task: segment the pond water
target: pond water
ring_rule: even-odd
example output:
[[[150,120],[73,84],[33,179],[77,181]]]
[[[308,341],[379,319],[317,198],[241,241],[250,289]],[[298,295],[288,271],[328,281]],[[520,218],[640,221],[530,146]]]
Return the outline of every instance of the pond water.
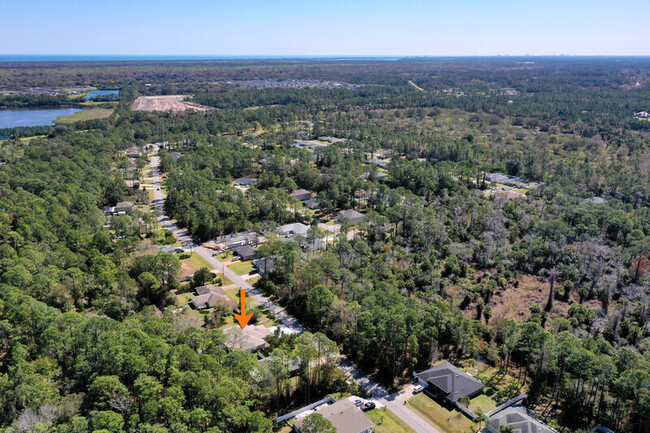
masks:
[[[22,127],[39,126],[54,125],[53,120],[60,116],[70,115],[82,110],[73,108],[57,108],[55,109],[0,109],[0,129],[9,128]]]
[[[99,96],[114,95],[119,95],[119,90],[93,90],[86,92],[89,94],[83,99],[88,100],[89,100]]]

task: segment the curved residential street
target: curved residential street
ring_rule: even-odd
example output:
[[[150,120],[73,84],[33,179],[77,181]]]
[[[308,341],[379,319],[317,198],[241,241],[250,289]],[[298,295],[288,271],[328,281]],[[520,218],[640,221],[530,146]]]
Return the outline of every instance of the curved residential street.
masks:
[[[186,245],[191,245],[194,252],[198,254],[215,269],[220,272],[237,286],[244,289],[258,304],[269,311],[282,324],[299,334],[308,331],[298,321],[282,308],[252,286],[240,276],[214,257],[212,251],[200,245],[196,244],[186,231],[173,224],[164,211],[164,202],[166,195],[162,190],[159,167],[158,145],[153,145],[153,152],[150,157],[152,169],[154,200],[154,207],[162,213],[159,219],[164,229],[170,230],[178,239]],[[338,368],[356,382],[382,404],[386,406],[398,417],[418,433],[441,433],[406,406],[400,398],[404,393],[389,394],[386,390],[364,373],[342,354],[339,359]]]

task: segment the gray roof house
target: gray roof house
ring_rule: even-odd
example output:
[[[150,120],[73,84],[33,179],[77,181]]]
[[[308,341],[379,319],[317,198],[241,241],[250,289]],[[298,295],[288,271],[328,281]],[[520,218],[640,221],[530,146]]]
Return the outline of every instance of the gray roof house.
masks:
[[[243,245],[256,245],[258,242],[258,237],[257,233],[247,231],[228,235],[218,236],[214,241],[215,244],[223,244],[223,247],[228,250],[236,248]]]
[[[287,238],[291,238],[299,235],[306,236],[310,227],[301,223],[291,223],[287,224],[281,226],[276,229],[276,232],[282,237]]]
[[[312,192],[304,189],[296,189],[298,190],[294,190],[291,194],[292,197],[297,199],[301,201],[305,201],[310,200],[312,196]]]
[[[248,245],[244,245],[238,247],[234,249],[234,253],[238,255],[239,256],[241,260],[246,261],[254,259],[257,255],[257,250],[254,248]]]
[[[129,201],[125,202],[120,202],[115,205],[116,212],[125,212],[132,211],[134,208],[134,203]]]
[[[365,214],[364,214],[352,209],[347,209],[349,210],[343,210],[338,212],[337,215],[337,220],[340,221],[347,219],[355,223],[363,221],[365,217]]]
[[[357,407],[348,399],[344,399],[333,404],[319,407],[314,412],[319,413],[326,419],[332,423],[338,433],[371,433],[375,424],[367,417],[361,409]],[[301,432],[300,428],[304,423],[306,416],[294,420],[294,431]]]
[[[251,186],[257,183],[257,179],[253,178],[245,177],[240,178],[236,179],[235,184],[237,186]]]
[[[191,298],[190,303],[197,309],[213,308],[219,301],[225,301],[233,307],[233,302],[225,294],[221,288],[213,285],[204,285],[196,288],[197,296]]]
[[[175,160],[177,161],[181,158],[182,154],[180,152],[176,152],[176,151],[174,152],[170,152],[171,157]]]
[[[429,388],[431,392],[440,394],[451,403],[455,403],[463,396],[473,397],[479,394],[483,391],[484,385],[476,378],[464,372],[448,362],[444,362],[427,370],[414,374],[422,385]]]
[[[313,210],[318,208],[320,204],[318,199],[316,198],[312,198],[303,202],[309,209]]]
[[[274,272],[275,266],[275,260],[269,257],[266,257],[253,260],[253,265],[254,267],[260,275],[265,275]]]
[[[556,431],[547,425],[538,420],[523,406],[514,406],[505,409],[491,416],[486,423],[487,430],[492,433],[501,433],[501,428],[507,426],[511,426],[516,433],[556,433]]]

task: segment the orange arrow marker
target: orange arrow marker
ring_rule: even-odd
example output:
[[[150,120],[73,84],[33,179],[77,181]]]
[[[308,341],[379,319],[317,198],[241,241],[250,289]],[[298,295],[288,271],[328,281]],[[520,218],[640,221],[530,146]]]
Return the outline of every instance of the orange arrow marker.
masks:
[[[245,291],[244,289],[240,289],[241,314],[233,313],[233,314],[239,323],[242,329],[246,327],[253,314],[254,313],[246,314],[246,308]]]

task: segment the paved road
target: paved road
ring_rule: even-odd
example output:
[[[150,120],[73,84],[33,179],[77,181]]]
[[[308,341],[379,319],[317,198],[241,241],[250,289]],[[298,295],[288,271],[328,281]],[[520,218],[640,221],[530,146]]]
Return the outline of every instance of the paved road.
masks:
[[[283,308],[277,305],[266,296],[253,287],[245,280],[213,256],[213,252],[205,247],[196,244],[186,231],[173,224],[167,216],[164,210],[164,200],[166,195],[161,188],[158,151],[158,147],[154,145],[154,152],[151,157],[155,209],[161,212],[159,219],[164,229],[170,230],[182,243],[193,245],[193,251],[198,254],[215,269],[220,272],[240,288],[244,288],[251,297],[260,305],[266,309],[284,325],[299,334],[308,330]],[[342,354],[339,358],[338,368],[353,379],[375,399],[387,407],[414,430],[418,433],[440,433],[424,420],[398,400],[399,393],[390,395],[385,389],[364,373]]]

